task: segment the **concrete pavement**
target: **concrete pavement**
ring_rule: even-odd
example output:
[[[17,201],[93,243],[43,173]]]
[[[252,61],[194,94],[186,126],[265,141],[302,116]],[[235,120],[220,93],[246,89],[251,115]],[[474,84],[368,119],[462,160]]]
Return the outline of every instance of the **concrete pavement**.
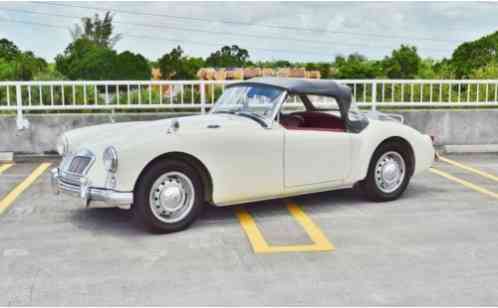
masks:
[[[497,305],[498,296],[498,199],[482,191],[498,193],[498,181],[484,175],[498,176],[498,155],[474,155],[470,156],[446,156],[451,160],[483,172],[479,174],[444,161],[437,162],[434,167],[441,173],[427,172],[414,178],[401,199],[387,203],[369,203],[349,190],[316,194],[290,198],[306,216],[292,216],[285,204],[290,200],[275,200],[243,206],[270,247],[313,245],[308,228],[316,228],[335,249],[322,251],[255,253],[250,233],[242,227],[233,207],[207,209],[201,219],[185,232],[163,235],[152,235],[133,225],[131,215],[126,211],[115,209],[83,209],[73,198],[51,196],[48,172],[44,173],[15,198],[0,217],[0,305]],[[41,163],[23,163],[14,165],[0,174],[0,202],[32,173]],[[441,175],[450,174],[453,179]]]

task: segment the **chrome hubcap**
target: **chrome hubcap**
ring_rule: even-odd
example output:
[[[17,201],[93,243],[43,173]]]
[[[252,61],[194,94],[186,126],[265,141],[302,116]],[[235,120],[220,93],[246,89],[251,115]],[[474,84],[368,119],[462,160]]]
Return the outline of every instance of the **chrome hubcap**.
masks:
[[[387,193],[392,193],[400,187],[404,180],[406,171],[405,162],[402,156],[396,152],[392,151],[383,154],[379,159],[376,164],[375,171],[375,181],[377,186],[382,192]]]
[[[194,201],[194,190],[193,185],[189,178],[184,174],[179,172],[168,172],[159,177],[154,183],[150,191],[149,204],[154,215],[160,220],[167,223],[173,223],[181,220],[189,213],[192,208]]]

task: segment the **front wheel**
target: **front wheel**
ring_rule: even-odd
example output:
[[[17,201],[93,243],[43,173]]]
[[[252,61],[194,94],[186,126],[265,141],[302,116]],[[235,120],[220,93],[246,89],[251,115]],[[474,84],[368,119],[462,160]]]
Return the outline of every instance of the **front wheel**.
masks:
[[[189,165],[181,161],[159,161],[149,168],[143,174],[137,187],[136,196],[134,207],[137,216],[142,223],[152,231],[159,232],[173,232],[182,230],[188,227],[199,215],[204,204],[202,183],[196,171]]]
[[[364,191],[368,199],[375,201],[389,201],[397,199],[405,190],[408,184],[410,178],[409,167],[409,152],[402,146],[396,143],[390,143],[382,144],[375,152],[371,161],[366,179],[361,183]]]

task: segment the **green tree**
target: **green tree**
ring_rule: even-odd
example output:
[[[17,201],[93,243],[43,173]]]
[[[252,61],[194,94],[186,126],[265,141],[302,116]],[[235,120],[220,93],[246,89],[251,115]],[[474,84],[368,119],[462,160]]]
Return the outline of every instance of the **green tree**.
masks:
[[[20,52],[20,51],[16,45],[11,41],[7,39],[3,38],[4,39],[0,39],[0,58],[2,58],[7,61],[11,61],[15,59],[15,58]]]
[[[405,79],[416,78],[421,60],[418,54],[416,46],[400,45],[402,46],[398,49],[393,50],[390,57],[386,57],[383,61],[383,69],[385,73],[389,78]]]
[[[14,78],[17,80],[22,80],[26,81],[28,80],[32,80],[34,75],[46,70],[48,65],[44,59],[36,57],[31,51],[25,51],[27,52],[22,52],[17,55],[13,61],[14,67],[14,74],[15,74]]]
[[[445,59],[443,59],[433,65],[433,69],[437,79],[456,79],[456,74],[453,66],[451,62],[451,60]]]
[[[82,38],[75,41],[68,46],[62,55],[58,55],[56,58],[56,69],[71,80],[83,79],[90,80],[105,80],[112,79],[117,76],[116,68],[118,64],[116,60],[117,57],[116,52],[108,48],[101,46],[94,42],[84,38]]]
[[[175,77],[177,71],[181,65],[183,54],[183,50],[180,46],[176,46],[178,47],[172,49],[169,53],[164,54],[158,61],[158,65],[163,79],[170,79]]]
[[[15,80],[15,68],[13,63],[5,60],[4,58],[0,58],[0,80]]]
[[[197,58],[184,56],[184,52],[179,45],[168,53],[164,54],[157,62],[159,68],[163,79],[173,79],[180,80],[195,79],[198,70],[204,66],[205,64],[202,58]]]
[[[434,69],[434,61],[431,59],[424,59],[420,61],[418,70],[417,75],[416,77],[420,79],[437,79],[438,77],[436,72]]]
[[[112,22],[114,16],[109,11],[105,13],[103,20],[100,18],[98,14],[95,14],[93,18],[85,17],[81,19],[81,25],[75,24],[73,29],[69,31],[74,41],[76,41],[83,38],[93,42],[98,45],[104,47],[111,48],[121,39],[122,35],[118,34],[113,35],[114,29]]]
[[[250,65],[249,58],[249,52],[245,49],[241,48],[235,44],[231,46],[224,46],[219,50],[211,54],[206,60],[206,65],[214,67],[244,67]]]
[[[473,79],[497,79],[498,77],[498,61],[494,60],[484,66],[474,70],[470,73],[470,77]]]
[[[485,66],[489,63],[498,60],[498,31],[474,41],[464,43],[458,46],[452,54],[451,63],[458,78],[467,77],[475,70]]]
[[[148,61],[140,54],[136,54],[126,51],[117,55],[116,63],[117,65],[116,69],[116,73],[115,79],[120,80],[149,80],[151,77],[151,70]]]
[[[254,66],[265,68],[272,68],[272,69],[288,67],[293,67],[293,64],[290,62],[286,60],[275,60],[273,61],[259,61],[253,64],[256,65]]]
[[[337,56],[335,60],[335,67],[336,71],[335,76],[337,78],[352,78],[375,78],[381,76],[382,74],[381,66],[378,61],[370,61],[364,56],[356,53],[350,55],[346,58],[342,56]],[[329,76],[332,77],[330,73],[329,72]]]
[[[321,78],[324,79],[331,78],[332,75],[331,70],[331,64],[329,63],[319,63],[317,66],[317,68],[320,72]]]

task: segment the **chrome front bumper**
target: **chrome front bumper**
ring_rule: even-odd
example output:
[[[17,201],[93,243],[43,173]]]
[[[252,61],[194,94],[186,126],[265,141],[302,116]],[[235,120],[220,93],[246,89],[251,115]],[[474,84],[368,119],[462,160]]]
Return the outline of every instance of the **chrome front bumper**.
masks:
[[[102,202],[108,207],[118,207],[124,209],[130,209],[131,205],[133,202],[133,193],[129,192],[120,192],[110,189],[99,188],[91,187],[87,178],[83,177],[79,186],[72,183],[66,182],[61,176],[60,168],[55,168],[51,170],[51,184],[53,192],[56,196],[61,193],[75,197],[80,199],[85,207],[89,207],[93,201]]]

